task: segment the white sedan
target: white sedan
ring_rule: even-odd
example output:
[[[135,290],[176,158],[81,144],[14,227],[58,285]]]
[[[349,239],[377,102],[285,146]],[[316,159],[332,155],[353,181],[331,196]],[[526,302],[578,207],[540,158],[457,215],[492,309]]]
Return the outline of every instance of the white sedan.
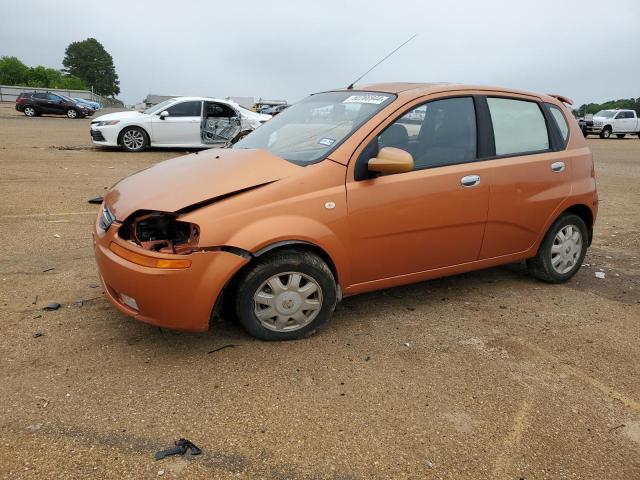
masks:
[[[137,152],[144,150],[148,147],[195,147],[199,148],[220,147],[231,145],[269,119],[270,115],[258,114],[242,107],[238,104],[230,101],[203,97],[176,97],[153,106],[142,112],[132,111],[117,112],[96,117],[91,123],[90,132],[94,144],[106,146],[119,146],[126,151]]]

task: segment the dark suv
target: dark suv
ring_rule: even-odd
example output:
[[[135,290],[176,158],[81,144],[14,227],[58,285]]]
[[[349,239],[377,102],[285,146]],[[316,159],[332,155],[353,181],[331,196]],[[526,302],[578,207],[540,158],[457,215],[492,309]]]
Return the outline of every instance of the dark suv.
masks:
[[[65,115],[69,118],[82,118],[86,116],[91,116],[94,112],[89,107],[80,104],[74,100],[68,97],[48,92],[39,92],[37,93],[21,93],[16,99],[15,109],[22,112],[29,117],[38,116],[42,114],[50,114]]]

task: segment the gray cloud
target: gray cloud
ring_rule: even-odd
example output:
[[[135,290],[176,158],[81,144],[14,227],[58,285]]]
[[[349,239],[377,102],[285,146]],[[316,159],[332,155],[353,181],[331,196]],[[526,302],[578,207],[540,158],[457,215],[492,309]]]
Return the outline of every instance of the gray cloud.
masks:
[[[493,0],[444,2],[409,0],[353,2],[330,0],[309,2],[290,0],[254,1],[135,1],[111,0],[94,9],[84,1],[53,2],[42,0],[4,6],[0,24],[0,55],[15,55],[30,65],[40,64],[60,68],[66,46],[73,41],[95,36],[112,55],[121,81],[121,98],[130,103],[140,101],[148,92],[175,95],[248,96],[297,100],[309,93],[347,85],[397,45],[416,32],[419,36],[363,80],[368,83],[380,81],[446,81],[494,85],[565,94],[578,103],[639,96],[640,63],[635,50],[640,43],[640,1],[619,0],[605,9],[601,1],[590,0],[518,2]]]

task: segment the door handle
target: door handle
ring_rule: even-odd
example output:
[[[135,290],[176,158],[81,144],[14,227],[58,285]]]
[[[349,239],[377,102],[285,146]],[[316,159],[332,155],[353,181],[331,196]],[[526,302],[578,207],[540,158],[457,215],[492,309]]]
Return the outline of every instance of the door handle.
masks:
[[[565,169],[565,163],[561,161],[560,161],[552,163],[551,166],[551,170],[554,172],[563,172]]]
[[[480,184],[480,177],[481,176],[473,174],[475,175],[467,175],[461,178],[461,185],[464,187],[471,187],[476,186]]]

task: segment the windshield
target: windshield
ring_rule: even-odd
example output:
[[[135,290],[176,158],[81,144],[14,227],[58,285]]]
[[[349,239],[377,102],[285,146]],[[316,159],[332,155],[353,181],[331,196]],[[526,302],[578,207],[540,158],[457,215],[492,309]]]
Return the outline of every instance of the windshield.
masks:
[[[599,117],[611,118],[615,116],[616,111],[608,110],[602,110],[593,115]]]
[[[175,99],[170,99],[164,101],[149,108],[143,111],[144,114],[151,114],[155,112],[160,112],[166,107],[175,101]]]
[[[275,155],[300,165],[312,163],[323,159],[344,140],[365,122],[395,99],[395,95],[388,93],[348,91],[340,91],[313,95],[284,110],[236,144],[232,148],[266,149]]]

